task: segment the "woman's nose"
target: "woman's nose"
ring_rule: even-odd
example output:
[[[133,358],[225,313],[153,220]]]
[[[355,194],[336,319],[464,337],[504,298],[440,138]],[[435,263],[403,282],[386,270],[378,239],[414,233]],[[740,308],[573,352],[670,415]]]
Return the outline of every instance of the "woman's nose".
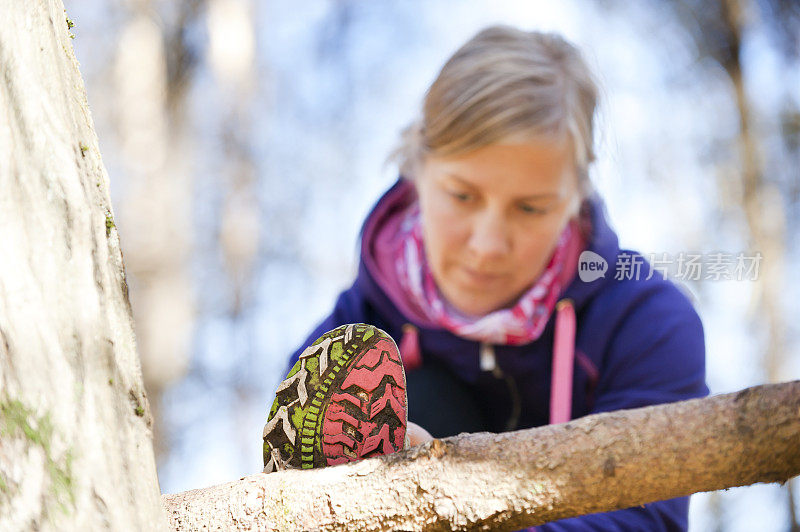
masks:
[[[489,210],[487,210],[474,218],[468,245],[471,253],[477,258],[482,260],[499,258],[507,254],[511,248],[509,229],[506,222],[502,216]]]

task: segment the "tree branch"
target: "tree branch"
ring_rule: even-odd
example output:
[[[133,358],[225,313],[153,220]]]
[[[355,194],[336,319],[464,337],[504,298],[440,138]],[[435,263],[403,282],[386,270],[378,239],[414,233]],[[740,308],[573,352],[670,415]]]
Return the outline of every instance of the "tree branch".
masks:
[[[695,493],[761,482],[785,481],[800,472],[800,380],[788,383],[759,386],[726,395],[588,416],[569,423],[500,434],[478,433],[437,440],[396,454],[318,470],[253,475],[232,483],[161,497],[170,520],[176,530],[226,529],[323,530],[456,530],[475,529],[512,530],[569,517],[624,508]]]

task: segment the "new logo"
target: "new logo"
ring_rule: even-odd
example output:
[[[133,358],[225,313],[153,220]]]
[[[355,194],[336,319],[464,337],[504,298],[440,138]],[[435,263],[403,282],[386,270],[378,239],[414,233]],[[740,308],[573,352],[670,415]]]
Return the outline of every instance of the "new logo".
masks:
[[[608,269],[608,263],[604,258],[596,253],[586,250],[588,251],[583,251],[579,257],[578,266],[578,273],[581,281],[589,283],[599,278],[604,277]]]

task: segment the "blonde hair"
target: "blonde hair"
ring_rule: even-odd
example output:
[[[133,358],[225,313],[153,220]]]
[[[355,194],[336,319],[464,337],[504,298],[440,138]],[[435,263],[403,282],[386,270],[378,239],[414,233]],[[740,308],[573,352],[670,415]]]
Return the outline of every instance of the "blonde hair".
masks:
[[[506,26],[494,26],[482,30],[452,55],[426,93],[421,118],[410,125],[403,131],[399,145],[391,157],[399,162],[401,175],[414,179],[425,158],[430,155],[445,156],[463,153],[518,136],[560,136],[568,133],[573,146],[575,161],[582,187],[588,187],[588,166],[595,158],[593,147],[593,120],[598,90],[592,74],[577,48],[558,35],[533,31],[527,32]]]

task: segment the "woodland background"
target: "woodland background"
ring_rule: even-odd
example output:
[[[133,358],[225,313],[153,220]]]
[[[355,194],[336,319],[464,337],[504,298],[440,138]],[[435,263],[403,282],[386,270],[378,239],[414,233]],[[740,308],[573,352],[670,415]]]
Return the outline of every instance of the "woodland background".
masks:
[[[766,382],[800,379],[800,328],[793,316],[800,314],[800,230],[800,4],[790,0],[646,1],[585,0],[545,1],[308,0],[301,2],[238,0],[64,0],[111,187],[130,289],[146,386],[156,422],[155,441],[161,492],[171,493],[229,481],[261,469],[261,429],[289,354],[332,306],[335,296],[354,278],[359,226],[374,201],[396,178],[396,168],[384,163],[402,127],[415,117],[425,89],[447,56],[479,29],[494,22],[559,32],[583,48],[604,89],[598,125],[598,158],[591,177],[604,198],[623,246],[649,253],[763,253],[758,281],[679,280],[691,291],[706,328],[708,384],[715,394]],[[800,512],[800,484],[796,479],[785,486],[761,485],[693,496],[690,518],[692,530],[789,530]]]

